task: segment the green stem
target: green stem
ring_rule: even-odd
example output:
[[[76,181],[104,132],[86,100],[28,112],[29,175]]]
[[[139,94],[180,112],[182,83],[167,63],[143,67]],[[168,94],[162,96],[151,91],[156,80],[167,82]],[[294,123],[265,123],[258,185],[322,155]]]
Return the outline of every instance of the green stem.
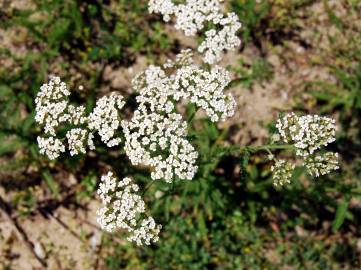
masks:
[[[188,129],[189,128],[193,127],[192,126],[193,121],[195,116],[199,109],[198,107],[194,106],[193,105],[190,115],[188,115],[187,120]]]
[[[142,198],[144,195],[153,184],[155,181],[156,180],[150,180],[152,181],[148,183],[144,189],[141,195]]]
[[[269,144],[271,145],[255,146],[247,146],[246,148],[248,151],[253,153],[261,151],[265,151],[269,152],[272,150],[292,150],[294,149],[294,145],[286,145],[288,144],[282,145],[277,145]]]

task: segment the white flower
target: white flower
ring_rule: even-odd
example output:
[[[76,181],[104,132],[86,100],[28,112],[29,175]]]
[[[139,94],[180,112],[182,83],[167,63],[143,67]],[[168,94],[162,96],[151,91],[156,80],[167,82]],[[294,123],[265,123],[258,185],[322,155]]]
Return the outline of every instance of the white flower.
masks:
[[[68,106],[69,122],[74,125],[78,125],[86,123],[87,119],[85,112],[85,107],[83,106],[78,106],[70,105]]]
[[[190,50],[183,50],[174,61],[168,61],[163,67],[149,66],[147,70],[136,77],[132,82],[134,90],[140,94],[136,98],[139,105],[131,120],[122,122],[123,131],[125,136],[125,151],[134,166],[142,164],[154,168],[151,175],[152,179],[163,179],[170,183],[176,176],[182,179],[192,179],[197,171],[196,161],[198,154],[187,140],[187,124],[182,119],[181,115],[176,113],[176,103],[183,98],[203,109],[213,122],[223,121],[234,114],[236,103],[234,98],[229,94],[222,93],[230,81],[230,74],[223,68],[216,66],[209,71],[192,63],[192,54]]]
[[[312,176],[317,177],[327,174],[334,170],[336,170],[339,168],[338,163],[338,153],[329,152],[325,152],[327,153],[311,155],[306,157],[304,163],[308,171]]]
[[[96,130],[99,134],[101,136],[101,140],[106,143],[108,147],[111,147],[119,144],[120,140],[119,138],[113,138],[120,124],[118,110],[122,109],[125,104],[121,95],[113,92],[110,96],[103,97],[96,102],[96,106],[93,111],[89,116],[88,123],[88,127],[92,130]]]
[[[96,102],[96,105],[92,113],[89,115],[88,126],[91,130],[95,130],[100,134],[101,140],[109,146],[109,147],[114,146],[119,144],[120,140],[119,138],[113,139],[114,135],[120,124],[119,118],[118,111],[122,109],[125,103],[122,96],[116,93],[113,93],[109,96],[103,97]]]
[[[45,132],[55,137],[55,128],[58,127],[61,122],[65,122],[69,116],[66,111],[69,102],[67,97],[71,94],[67,88],[65,83],[61,81],[59,77],[54,76],[50,76],[50,80],[48,83],[41,86],[39,91],[35,100],[36,108],[35,107],[36,113],[35,120],[40,124],[44,125]]]
[[[220,6],[218,0],[187,0],[185,4],[181,4],[177,5],[174,9],[174,13],[176,17],[176,21],[175,28],[184,31],[186,36],[194,36],[198,31],[202,30],[206,22],[218,17],[221,16],[220,11]]]
[[[45,133],[50,135],[55,136],[56,132],[56,129],[60,124],[68,122],[74,125],[84,124],[86,121],[85,110],[85,106],[76,106],[69,104],[69,98],[70,92],[67,88],[66,84],[61,81],[59,77],[51,75],[48,83],[41,86],[39,91],[35,100],[36,106],[36,113],[35,120],[40,124],[44,125],[44,129]]]
[[[229,72],[220,66],[215,66],[209,71],[202,69],[195,65],[189,65],[178,69],[172,78],[172,83],[171,88],[174,93],[174,98],[177,102],[181,97],[190,101],[190,102],[203,109],[213,122],[223,121],[228,117],[232,117],[234,114],[236,103],[232,95],[230,94],[224,94],[224,90],[231,80]]]
[[[173,92],[171,92],[170,86],[171,82],[170,78],[166,75],[165,71],[158,67],[151,65],[142,73],[135,77],[132,83],[135,91],[140,94],[135,98],[140,106],[145,106],[153,112],[165,112],[169,113],[173,111],[175,107],[172,101]]]
[[[86,144],[88,141],[88,131],[84,129],[77,128],[73,128],[75,129],[72,129],[66,133],[66,137],[68,141],[68,147],[70,151],[70,155],[72,156],[81,153],[85,154],[86,152]],[[91,147],[92,146],[92,142],[90,142]]]
[[[203,41],[198,48],[199,53],[204,53],[204,61],[207,63],[212,64],[221,60],[222,58],[222,52],[226,50],[232,50],[233,48],[240,47],[241,43],[239,38],[237,37],[237,33],[241,27],[238,17],[235,13],[229,13],[228,16],[220,20],[219,24],[224,27],[219,31],[212,29],[205,32],[206,39]]]
[[[308,115],[299,117],[293,113],[289,113],[277,121],[276,127],[278,130],[280,138],[285,143],[293,145],[296,149],[296,155],[301,157],[303,159],[303,163],[310,175],[316,177],[330,173],[330,172],[339,168],[338,163],[338,153],[328,152],[320,152],[321,148],[335,141],[336,129],[335,121],[333,119],[316,115]],[[291,166],[287,165],[285,161],[277,161],[275,166],[275,171],[277,182],[286,182],[281,177],[286,171],[291,169]],[[283,168],[283,170],[276,170],[276,168]]]
[[[282,186],[285,184],[289,184],[295,167],[295,164],[285,160],[275,160],[275,164],[271,167],[271,171],[273,172],[273,184],[276,186]]]
[[[171,0],[149,0],[149,13],[161,13],[165,22],[169,21],[172,14],[176,17],[176,21],[175,28],[184,31],[186,36],[195,36],[197,32],[201,31],[209,21],[217,28],[206,31],[204,40],[198,49],[199,52],[204,53],[204,62],[211,64],[221,60],[221,55],[224,50],[230,50],[240,46],[240,41],[236,34],[241,27],[238,17],[235,13],[230,13],[226,15],[222,14],[219,0],[186,0],[184,4],[175,5]]]
[[[139,228],[138,228],[131,232],[131,235],[126,239],[131,242],[135,242],[138,246],[145,244],[145,245],[149,245],[158,241],[159,239],[158,233],[159,234],[162,227],[161,225],[157,225],[152,217],[148,217],[148,218],[143,220]]]
[[[86,114],[84,106],[77,106],[70,104],[68,98],[70,94],[65,83],[61,81],[59,77],[54,76],[50,76],[50,81],[42,86],[35,101],[36,105],[36,113],[35,120],[44,126],[44,132],[52,136],[46,140],[42,138],[38,140],[40,149],[42,149],[41,153],[48,155],[52,159],[58,157],[61,152],[65,152],[65,148],[60,139],[56,139],[56,133],[60,126],[67,124],[74,127],[66,133],[66,137],[71,156],[81,153],[86,153],[86,144],[91,150],[95,149],[93,132],[98,132],[102,140],[109,147],[115,146],[119,144],[121,140],[114,135],[120,125],[119,114],[119,110],[123,107],[125,103],[122,96],[116,93],[112,93],[109,97],[104,97],[97,101],[96,106],[88,118]],[[48,146],[46,145],[53,142],[56,146]],[[53,147],[60,147],[60,143],[62,147],[58,149]]]
[[[150,0],[149,3],[149,12],[152,13],[161,13],[163,16],[164,21],[166,21],[166,22],[170,20],[170,15],[173,15],[175,11],[175,6],[172,2],[171,0],[165,0],[161,1],[157,0]]]
[[[147,70],[136,77],[133,81],[133,89],[139,93],[137,101],[140,105],[144,106],[153,112],[170,113],[175,110],[175,103],[182,98],[187,100],[194,104],[198,107],[203,109],[213,122],[223,121],[228,117],[233,116],[236,106],[236,102],[231,94],[225,94],[223,91],[231,81],[229,72],[222,67],[216,66],[209,71],[194,64],[191,60],[192,55],[188,49],[180,53],[174,62],[168,61],[163,68],[154,66],[150,66]],[[173,73],[167,76],[173,67],[178,67]]]
[[[98,222],[103,229],[109,232],[111,232],[118,228],[121,229],[125,229],[130,232],[134,230],[136,220],[140,214],[145,212],[145,204],[141,197],[136,192],[140,189],[137,185],[132,183],[131,178],[125,178],[121,181],[117,181],[117,180],[110,171],[107,175],[103,175],[101,179],[101,183],[98,190],[98,193],[104,205],[105,206],[98,211]]]
[[[190,143],[185,139],[187,125],[182,119],[181,115],[174,113],[163,115],[153,112],[148,112],[144,106],[140,106],[134,113],[133,118],[129,121],[122,121],[123,131],[126,139],[124,148],[126,153],[134,166],[142,164],[155,168],[151,175],[153,180],[162,179],[170,183],[174,177],[177,176],[182,179],[186,179],[191,180],[194,176],[197,170],[196,161],[198,154]]]
[[[48,155],[49,159],[53,160],[59,157],[60,153],[65,152],[65,147],[64,145],[59,139],[52,137],[45,138],[41,137],[37,137],[37,140],[39,148],[39,152],[44,155]]]
[[[276,126],[280,135],[282,139],[285,143],[293,144],[296,148],[296,154],[299,156],[305,157],[312,154],[323,146],[326,146],[331,143],[335,141],[336,128],[335,124],[335,120],[329,118],[316,115],[308,115],[299,117],[293,113],[291,113],[286,115],[282,118],[278,120]]]
[[[118,229],[125,229],[129,234],[128,240],[134,242],[138,245],[146,244],[147,245],[158,241],[158,235],[162,225],[157,225],[152,217],[146,216],[145,211],[145,204],[142,198],[137,193],[139,190],[139,186],[133,183],[131,179],[127,177],[120,181],[119,182],[112,172],[108,172],[108,174],[101,177],[101,182],[98,189],[98,193],[104,206],[97,211],[97,220],[101,227],[108,232],[112,232]]]

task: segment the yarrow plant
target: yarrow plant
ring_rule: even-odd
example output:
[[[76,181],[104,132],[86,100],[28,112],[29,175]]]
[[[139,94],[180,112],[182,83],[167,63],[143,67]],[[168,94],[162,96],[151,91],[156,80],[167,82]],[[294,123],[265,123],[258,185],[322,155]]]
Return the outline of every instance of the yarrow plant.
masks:
[[[232,95],[224,93],[231,80],[231,76],[225,68],[213,64],[221,59],[223,51],[235,48],[240,45],[237,33],[241,26],[236,15],[232,12],[225,15],[221,12],[221,4],[216,0],[187,0],[182,4],[176,4],[169,0],[149,0],[149,11],[162,14],[165,21],[169,21],[173,15],[176,19],[176,28],[184,31],[186,35],[194,35],[212,24],[214,29],[206,29],[205,38],[197,50],[205,55],[203,59],[206,64],[194,64],[192,50],[183,50],[172,60],[168,60],[161,66],[151,65],[132,80],[132,88],[136,96],[137,106],[129,119],[122,119],[121,111],[127,105],[123,96],[115,92],[101,98],[97,101],[93,110],[88,115],[84,106],[72,104],[70,100],[71,94],[66,84],[57,76],[50,76],[50,81],[42,86],[35,100],[36,106],[36,122],[43,126],[44,135],[37,137],[40,153],[46,155],[52,160],[69,150],[70,155],[86,154],[87,149],[96,151],[95,140],[98,136],[107,147],[121,147],[133,166],[143,165],[150,168],[150,181],[162,180],[169,183],[179,180],[193,180],[198,170],[198,152],[189,139],[188,128],[189,124],[178,110],[180,102],[193,104],[198,109],[202,110],[213,123],[221,122],[234,115],[236,103]],[[149,245],[158,241],[162,226],[149,214],[142,196],[139,186],[129,176],[119,180],[111,171],[101,177],[98,193],[103,205],[97,212],[98,223],[105,231],[112,232],[122,229],[127,235],[127,239],[139,245]],[[298,117],[294,114],[288,114],[277,122],[278,135],[283,142],[293,147],[297,156],[301,157],[310,174],[316,176],[322,175],[338,168],[336,153],[321,152],[321,148],[334,141],[335,133],[335,123],[327,117],[311,116]],[[273,168],[275,185],[289,184],[295,164],[287,160],[276,159],[272,156],[275,161]]]

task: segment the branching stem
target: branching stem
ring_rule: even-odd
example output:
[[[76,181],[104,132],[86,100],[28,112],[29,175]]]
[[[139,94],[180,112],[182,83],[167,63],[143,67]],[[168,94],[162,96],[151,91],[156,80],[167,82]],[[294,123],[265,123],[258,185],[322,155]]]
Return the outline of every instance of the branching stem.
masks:
[[[258,152],[261,151],[266,151],[270,153],[271,153],[272,150],[292,150],[294,149],[294,145],[290,145],[286,144],[284,145],[280,145],[268,144],[270,145],[256,146],[248,146],[244,148],[246,150],[252,153]]]

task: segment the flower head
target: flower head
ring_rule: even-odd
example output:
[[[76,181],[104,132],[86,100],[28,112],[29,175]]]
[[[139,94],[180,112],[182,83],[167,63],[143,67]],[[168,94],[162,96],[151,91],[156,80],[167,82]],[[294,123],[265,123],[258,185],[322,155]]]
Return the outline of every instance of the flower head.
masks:
[[[307,169],[307,170],[312,176],[317,177],[327,174],[339,168],[338,161],[338,153],[329,152],[325,152],[327,153],[316,154],[308,156],[305,158],[304,163]]]
[[[321,149],[334,141],[335,141],[336,129],[335,121],[333,119],[316,115],[308,115],[299,117],[293,113],[289,113],[277,121],[276,127],[278,130],[279,136],[282,141],[295,147],[297,156],[301,157],[303,163],[310,175],[316,177],[327,174],[334,170],[338,169],[338,154],[331,152],[325,152]],[[274,168],[280,167],[287,168],[292,168],[283,161],[277,161]],[[274,177],[280,179],[281,173],[285,173],[285,171],[275,169]],[[273,141],[279,141],[274,139]],[[281,182],[285,182],[283,179]]]
[[[108,174],[102,176],[100,185],[98,191],[98,193],[104,205],[105,206],[98,211],[98,222],[104,230],[111,232],[118,228],[130,231],[134,230],[134,228],[138,215],[145,212],[145,204],[141,197],[136,193],[139,189],[138,185],[132,183],[131,178],[124,178],[123,180],[119,181],[114,177],[112,172],[108,172]]]
[[[223,51],[227,50],[231,50],[240,46],[241,44],[240,40],[237,35],[237,33],[241,27],[238,17],[235,13],[228,13],[227,16],[218,21],[223,28],[217,32],[214,28],[205,32],[205,39],[198,48],[199,53],[204,53],[204,61],[211,64],[217,62],[221,60]]]
[[[92,141],[93,135],[90,133],[85,129],[77,128],[73,128],[75,129],[72,129],[66,133],[66,137],[68,141],[68,146],[70,153],[71,156],[81,153],[85,154],[86,152],[86,147],[88,143],[90,149],[94,149],[93,139]]]
[[[185,3],[179,4],[175,4],[170,0],[149,0],[149,13],[162,13],[164,21],[168,22],[173,14],[176,18],[175,28],[184,31],[186,36],[195,36],[200,31],[205,28],[206,23],[210,22],[217,27],[206,31],[205,34],[205,39],[201,44],[198,49],[199,52],[204,53],[204,61],[207,63],[212,64],[221,60],[221,55],[224,50],[230,50],[240,46],[240,41],[237,35],[238,30],[242,27],[236,14],[232,13],[225,15],[221,12],[220,0],[186,0]]]
[[[120,144],[120,138],[114,138],[115,132],[119,127],[120,123],[118,110],[121,110],[125,104],[122,96],[116,93],[113,93],[109,96],[103,97],[96,102],[96,106],[93,111],[88,118],[88,126],[90,130],[94,130],[98,132],[101,137],[101,140],[110,147]]]
[[[36,108],[36,113],[35,120],[40,124],[44,125],[45,133],[55,136],[55,128],[58,127],[61,122],[64,122],[69,119],[70,116],[67,112],[68,102],[68,97],[70,93],[65,83],[61,81],[59,77],[54,76],[50,76],[50,80],[47,84],[43,84],[40,89],[35,100]]]
[[[133,89],[139,93],[137,100],[140,106],[145,106],[149,111],[160,113],[172,113],[175,109],[175,104],[181,99],[185,99],[203,109],[213,122],[223,121],[228,117],[233,116],[236,106],[236,102],[231,94],[225,94],[224,90],[231,81],[229,72],[220,66],[215,66],[209,71],[194,64],[191,59],[191,53],[187,50],[182,52],[176,58],[174,62],[169,61],[162,67],[150,66],[146,71],[138,75],[133,81]],[[173,67],[178,67],[174,72]]]
[[[140,246],[144,244],[146,245],[150,245],[152,243],[156,243],[159,239],[158,233],[159,234],[162,227],[162,225],[156,224],[153,218],[152,217],[148,217],[141,222],[140,226],[133,231],[131,233],[127,240],[131,242],[135,242],[138,246]]]
[[[203,69],[195,65],[190,65],[179,68],[172,78],[172,83],[171,88],[174,93],[174,99],[178,101],[181,97],[190,101],[190,102],[203,109],[213,122],[223,121],[228,117],[232,117],[234,114],[236,103],[232,95],[223,92],[226,87],[230,82],[230,75],[228,71],[219,66],[215,66],[209,71]]]
[[[336,129],[335,122],[333,119],[316,115],[308,115],[300,117],[292,113],[286,115],[282,118],[278,120],[276,126],[280,135],[282,139],[285,143],[293,144],[296,148],[296,154],[299,156],[305,157],[312,154],[317,150],[319,150],[322,146],[326,146],[334,141],[335,141],[335,137]]]
[[[285,160],[275,160],[275,164],[271,167],[271,171],[273,172],[273,184],[276,186],[282,186],[286,184],[289,184],[295,167],[295,164]]]
[[[197,166],[195,164],[198,154],[190,143],[185,139],[187,125],[182,119],[181,115],[173,113],[162,115],[155,112],[148,112],[145,107],[141,106],[134,112],[133,118],[129,121],[122,121],[122,126],[126,141],[124,148],[133,165],[143,164],[155,168],[151,175],[153,180],[162,179],[170,183],[175,176],[180,177],[178,178],[191,180],[197,170]]]
[[[63,143],[58,139],[54,137],[51,136],[47,138],[44,138],[39,136],[37,139],[40,154],[47,155],[51,161],[57,158],[58,158],[61,153],[65,152],[65,147]]]
[[[152,242],[154,243],[158,241],[158,235],[162,225],[157,225],[152,217],[145,217],[145,204],[141,196],[137,194],[139,190],[139,186],[133,183],[131,179],[127,177],[120,181],[114,176],[112,172],[108,172],[108,174],[102,176],[98,191],[98,193],[104,206],[97,211],[97,220],[101,227],[108,232],[112,232],[118,229],[122,229],[129,233],[128,241],[133,241],[140,245],[144,244],[148,245]]]
[[[119,144],[121,140],[115,134],[120,125],[119,110],[122,109],[125,103],[122,96],[114,92],[109,96],[104,97],[98,100],[92,113],[87,117],[84,106],[77,106],[70,104],[69,99],[70,92],[65,83],[61,81],[59,77],[51,76],[49,82],[41,87],[36,99],[36,113],[35,120],[44,126],[44,131],[46,135],[52,135],[48,138],[38,138],[40,153],[45,154],[51,159],[57,158],[61,152],[65,152],[65,145],[61,142],[65,139],[67,140],[67,146],[72,156],[81,153],[86,153],[87,145],[91,150],[95,150],[93,133],[97,132],[100,136],[102,141],[109,147],[115,146]],[[66,134],[66,138],[57,138],[57,132],[62,126],[68,128],[68,125],[72,127]]]

